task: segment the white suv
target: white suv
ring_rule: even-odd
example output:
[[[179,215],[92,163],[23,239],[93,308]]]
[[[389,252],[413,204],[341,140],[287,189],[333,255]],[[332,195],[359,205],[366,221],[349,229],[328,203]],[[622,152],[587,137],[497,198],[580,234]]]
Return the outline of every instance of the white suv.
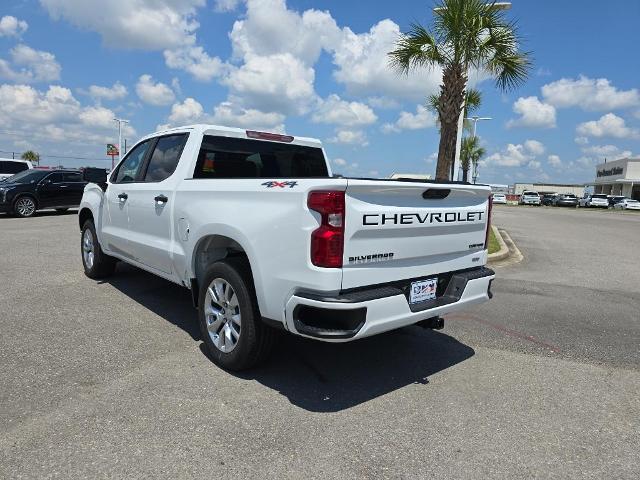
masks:
[[[0,181],[23,171],[33,168],[31,162],[23,160],[8,159],[0,158]]]
[[[541,200],[538,192],[532,191],[524,191],[520,198],[520,205],[532,205],[541,206]]]
[[[586,195],[581,199],[579,201],[579,206],[584,207],[594,207],[609,208],[609,202],[607,194],[594,194],[592,195]]]

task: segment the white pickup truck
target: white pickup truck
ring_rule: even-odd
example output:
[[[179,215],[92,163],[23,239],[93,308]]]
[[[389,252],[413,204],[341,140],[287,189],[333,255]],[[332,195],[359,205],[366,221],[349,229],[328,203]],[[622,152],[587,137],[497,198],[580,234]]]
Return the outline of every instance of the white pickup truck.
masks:
[[[333,342],[345,342],[418,323],[429,328],[441,328],[441,315],[490,300],[494,272],[485,267],[491,204],[489,187],[468,184],[358,179],[333,177],[319,140],[206,125],[198,125],[162,131],[144,138],[133,147],[108,178],[105,169],[87,169],[84,174],[88,183],[80,206],[81,250],[85,274],[94,280],[112,274],[119,259],[190,289],[197,310],[203,340],[214,362],[230,371],[248,368],[263,360],[270,350],[278,328],[304,337]]]

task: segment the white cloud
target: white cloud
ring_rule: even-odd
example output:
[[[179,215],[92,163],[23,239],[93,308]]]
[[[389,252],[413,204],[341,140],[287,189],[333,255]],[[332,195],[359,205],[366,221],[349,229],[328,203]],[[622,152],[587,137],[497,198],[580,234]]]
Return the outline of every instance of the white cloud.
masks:
[[[215,107],[212,114],[206,113],[202,105],[193,98],[187,98],[184,102],[174,104],[168,119],[169,123],[159,126],[158,130],[170,127],[196,123],[206,123],[243,128],[252,128],[277,132],[284,132],[284,115],[272,112],[264,112],[254,109],[246,109],[230,101],[223,102]]]
[[[59,86],[51,86],[45,91],[39,91],[28,85],[6,85],[0,85],[0,127],[12,130],[34,142],[64,142],[68,144],[92,146],[114,141],[116,128],[113,119],[115,115],[113,111],[102,107],[84,106],[75,98],[69,89]],[[131,126],[125,125],[124,134],[130,137],[137,133]]]
[[[614,145],[595,145],[581,149],[584,154],[596,157],[599,159],[603,159],[606,158],[610,160],[615,160],[632,156],[632,152],[629,150],[623,150],[618,147]]]
[[[541,162],[537,160],[531,160],[527,165],[529,168],[534,169],[540,169],[541,167]]]
[[[574,138],[574,140],[576,144],[581,145],[585,145],[589,144],[589,140],[587,137],[581,136],[579,136]]]
[[[163,106],[171,104],[175,99],[175,95],[172,89],[167,85],[161,82],[155,83],[150,75],[146,74],[140,77],[136,86],[136,93],[142,101],[148,104],[156,106]]]
[[[554,106],[542,102],[534,95],[529,97],[521,97],[513,104],[513,111],[521,116],[519,118],[508,121],[507,128],[516,127],[554,128],[556,125],[556,111]]]
[[[26,21],[20,20],[15,17],[7,15],[0,18],[0,37],[18,37],[22,34],[28,29],[28,25]]]
[[[368,105],[358,102],[350,102],[342,100],[338,95],[332,94],[325,101],[320,101],[317,109],[312,118],[313,122],[334,124],[351,127],[356,126],[368,125],[376,122],[377,118],[374,112]]]
[[[533,168],[539,168],[539,163],[535,158],[545,152],[544,145],[535,140],[528,140],[521,144],[508,144],[502,151],[494,153],[483,162],[487,165],[493,165],[505,167],[521,167],[527,165]]]
[[[337,158],[333,160],[332,159],[331,163],[337,166],[345,166],[347,165],[347,161],[341,158]]]
[[[360,130],[338,130],[336,135],[328,140],[330,143],[334,143],[350,145],[367,146],[368,142],[367,138],[364,132]]]
[[[640,105],[640,93],[636,88],[624,91],[614,87],[608,79],[592,79],[581,75],[577,80],[564,78],[543,86],[542,92],[545,102],[559,108],[574,107],[595,111],[602,110],[610,110],[633,107]]]
[[[228,101],[220,104],[214,108],[214,112],[211,121],[216,124],[234,127],[267,130],[274,132],[284,132],[284,124],[285,116],[276,112],[265,112],[255,109],[245,108]]]
[[[160,50],[195,44],[195,32],[199,25],[195,18],[197,8],[205,5],[207,0],[40,0],[41,4],[53,19],[64,19],[81,28],[91,30],[100,34],[105,44],[111,47],[131,49]]]
[[[545,149],[544,145],[540,142],[536,140],[526,140],[524,143],[525,150],[536,156],[542,155],[545,151]]]
[[[428,94],[437,92],[442,76],[441,70],[437,69],[430,71],[426,69],[411,73],[407,76],[400,76],[389,65],[388,52],[394,49],[395,44],[401,33],[400,27],[393,21],[386,19],[371,27],[370,31],[360,34],[356,34],[348,28],[344,29],[341,41],[334,49],[334,62],[337,68],[333,75],[338,82],[344,84],[350,93],[360,95],[380,95],[396,98],[402,98],[416,100],[423,100]]]
[[[197,81],[207,82],[220,75],[224,72],[225,66],[223,62],[217,57],[212,57],[207,54],[201,46],[188,46],[164,51],[165,62],[168,67],[174,69],[181,69],[192,75]]]
[[[602,116],[600,119],[579,124],[576,129],[577,134],[588,137],[604,137],[627,138],[640,138],[640,131],[627,126],[624,119],[612,113],[609,113]]]
[[[381,96],[374,96],[367,99],[367,103],[371,106],[375,108],[384,109],[397,109],[400,107],[400,103],[395,99],[387,97]]]
[[[61,67],[56,60],[54,55],[48,52],[40,51],[34,49],[24,44],[20,44],[11,49],[10,53],[12,60],[12,64],[0,58],[0,76],[16,83],[27,83],[48,82],[58,80],[60,77]]]
[[[308,65],[313,65],[319,57],[322,50],[330,50],[339,44],[343,33],[329,13],[311,9],[300,14],[287,8],[285,0],[247,0],[247,10],[244,18],[235,22],[230,37],[232,41],[234,56],[238,58],[244,58],[248,56],[259,56],[268,57],[272,55],[287,53]]]
[[[399,132],[403,130],[416,130],[428,128],[435,126],[436,122],[436,116],[421,104],[416,107],[416,114],[404,111],[400,113],[398,120],[394,123],[387,123],[382,126],[383,133]]]
[[[112,101],[115,100],[119,100],[125,98],[128,94],[127,88],[119,82],[116,82],[112,87],[108,87],[95,85],[91,85],[87,90],[81,89],[77,90],[82,94],[87,95],[98,101],[103,99]]]
[[[229,12],[233,11],[238,7],[242,0],[214,0],[214,7],[215,11],[220,12]]]
[[[548,162],[552,167],[557,169],[561,167],[562,166],[562,162],[559,156],[557,155],[549,155],[548,158]]]
[[[227,78],[222,81],[230,90],[237,102],[248,108],[255,108],[265,111],[275,111],[285,114],[301,114],[307,112],[316,98],[314,90],[315,71],[312,67],[308,67],[299,59],[288,53],[265,56],[248,55],[244,64],[238,68],[233,68]]]

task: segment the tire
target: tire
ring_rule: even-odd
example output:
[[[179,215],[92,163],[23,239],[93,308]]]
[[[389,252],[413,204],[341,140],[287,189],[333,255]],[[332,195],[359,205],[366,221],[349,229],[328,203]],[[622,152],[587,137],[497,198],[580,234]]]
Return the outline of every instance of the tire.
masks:
[[[35,199],[29,195],[22,195],[15,200],[13,207],[13,211],[15,215],[21,218],[25,218],[32,217],[35,213],[37,209],[37,205]]]
[[[59,208],[55,209],[56,211],[57,212],[61,214],[65,213],[70,209],[66,208]]]
[[[214,363],[225,370],[234,371],[246,370],[264,362],[271,352],[277,332],[262,321],[258,306],[250,268],[247,261],[240,257],[231,257],[210,266],[206,272],[200,286],[198,316],[202,337],[209,357]]]
[[[85,275],[92,279],[100,279],[108,277],[114,273],[117,261],[116,259],[105,254],[100,247],[95,230],[95,227],[92,220],[87,220],[83,225],[81,237],[81,254]]]

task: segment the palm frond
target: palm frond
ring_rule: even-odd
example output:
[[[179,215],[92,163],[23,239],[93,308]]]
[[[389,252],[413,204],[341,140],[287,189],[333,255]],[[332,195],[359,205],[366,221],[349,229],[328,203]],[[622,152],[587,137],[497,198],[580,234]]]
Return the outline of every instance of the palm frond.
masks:
[[[440,51],[440,48],[434,36],[429,33],[424,27],[416,23],[411,26],[411,30],[407,33],[401,35],[396,44],[396,49],[388,53],[390,66],[401,74],[408,74],[411,70],[423,67],[429,68],[441,64],[445,61]]]

